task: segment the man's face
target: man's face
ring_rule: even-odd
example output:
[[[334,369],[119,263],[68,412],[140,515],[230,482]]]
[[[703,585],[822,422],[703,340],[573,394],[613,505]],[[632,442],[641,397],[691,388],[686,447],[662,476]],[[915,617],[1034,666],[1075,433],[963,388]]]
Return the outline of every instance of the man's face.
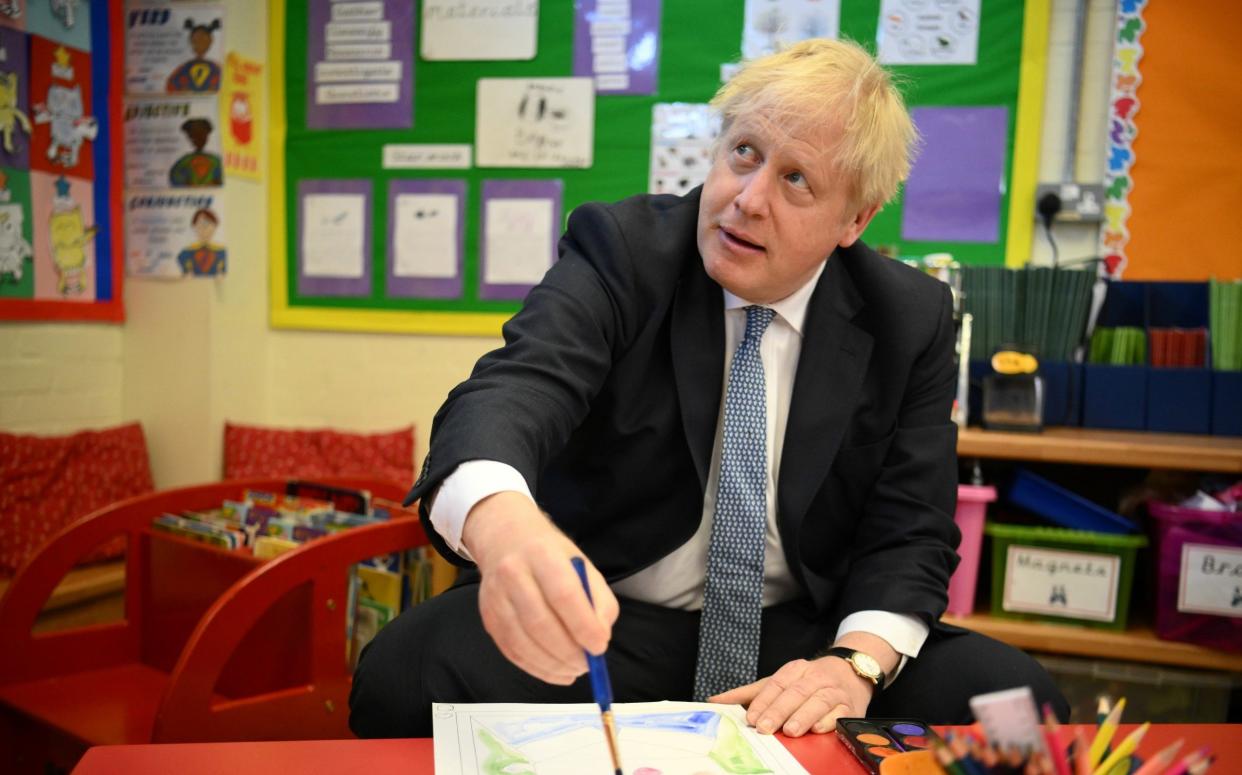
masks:
[[[696,239],[708,275],[724,288],[752,303],[770,303],[784,298],[805,284],[837,245],[848,246],[856,240],[878,209],[878,205],[854,212],[849,204],[850,182],[835,169],[833,150],[837,137],[836,127],[786,130],[763,113],[738,118],[725,130],[702,192]]]

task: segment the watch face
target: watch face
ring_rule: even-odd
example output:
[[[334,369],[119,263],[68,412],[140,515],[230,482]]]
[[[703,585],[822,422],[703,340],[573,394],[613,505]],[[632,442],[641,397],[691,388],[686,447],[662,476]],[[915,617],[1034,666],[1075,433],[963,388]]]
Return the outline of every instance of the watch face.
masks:
[[[874,678],[878,678],[882,675],[882,671],[877,661],[872,657],[866,654],[859,652],[855,652],[852,658],[855,665],[864,673]]]

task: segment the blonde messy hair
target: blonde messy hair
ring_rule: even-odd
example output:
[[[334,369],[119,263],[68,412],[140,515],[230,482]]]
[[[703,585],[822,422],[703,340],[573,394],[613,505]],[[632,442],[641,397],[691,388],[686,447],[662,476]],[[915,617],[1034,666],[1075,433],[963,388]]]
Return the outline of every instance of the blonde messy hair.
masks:
[[[710,104],[722,114],[722,136],[734,119],[759,111],[787,126],[821,126],[835,121],[841,132],[841,141],[835,149],[837,168],[851,180],[851,200],[858,207],[886,204],[895,194],[900,183],[907,178],[918,136],[900,94],[886,70],[862,47],[848,40],[813,39],[800,42],[779,52],[747,62],[716,94]]]

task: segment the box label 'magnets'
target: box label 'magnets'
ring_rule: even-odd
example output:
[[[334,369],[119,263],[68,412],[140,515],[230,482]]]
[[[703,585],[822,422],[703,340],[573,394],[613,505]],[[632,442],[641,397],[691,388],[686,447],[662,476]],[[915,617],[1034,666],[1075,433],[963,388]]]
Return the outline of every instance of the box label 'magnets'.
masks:
[[[1053,550],[1038,547],[1010,545],[1008,549],[1002,601],[1003,610],[1110,622],[1115,618],[1118,593],[1120,558],[1115,555]]]

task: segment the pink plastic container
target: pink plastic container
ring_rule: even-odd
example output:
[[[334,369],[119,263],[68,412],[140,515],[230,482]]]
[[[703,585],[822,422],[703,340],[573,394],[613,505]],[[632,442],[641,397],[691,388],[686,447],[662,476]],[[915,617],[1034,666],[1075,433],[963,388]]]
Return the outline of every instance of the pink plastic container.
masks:
[[[1156,538],[1156,610],[1155,629],[1157,636],[1163,639],[1182,641],[1233,651],[1242,651],[1242,607],[1233,615],[1217,615],[1179,610],[1179,595],[1181,584],[1183,545],[1189,544],[1237,549],[1242,548],[1242,515],[1236,513],[1203,511],[1152,501],[1148,505],[1149,512],[1154,519]]]
[[[956,615],[967,615],[973,612],[987,503],[997,500],[996,488],[989,486],[959,485],[955,521],[961,533],[961,540],[958,551],[961,560],[949,583],[947,612]]]

